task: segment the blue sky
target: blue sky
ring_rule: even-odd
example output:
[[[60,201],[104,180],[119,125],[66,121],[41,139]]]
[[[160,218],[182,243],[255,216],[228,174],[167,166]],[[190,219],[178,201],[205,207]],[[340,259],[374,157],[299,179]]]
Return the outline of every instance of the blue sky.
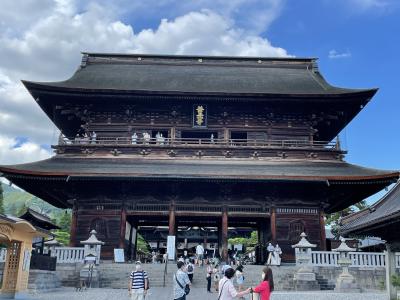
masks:
[[[132,0],[59,0],[3,0],[0,15],[0,164],[17,163],[42,159],[51,155],[49,144],[57,142],[57,131],[20,83],[20,79],[39,81],[67,79],[73,72],[80,62],[80,51],[234,55],[319,57],[319,68],[329,83],[343,87],[366,88],[379,87],[379,91],[373,99],[341,134],[342,143],[349,152],[347,161],[364,166],[383,169],[400,169],[400,157],[397,151],[400,147],[399,122],[400,103],[398,99],[400,38],[400,1],[394,0],[205,0],[189,1],[159,0],[136,1]]]

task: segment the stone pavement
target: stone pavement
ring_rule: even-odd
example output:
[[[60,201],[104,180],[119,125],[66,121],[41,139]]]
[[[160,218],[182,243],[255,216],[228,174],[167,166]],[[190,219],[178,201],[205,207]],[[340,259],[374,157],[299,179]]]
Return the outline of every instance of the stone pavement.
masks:
[[[76,292],[75,289],[69,288],[64,288],[54,292],[33,295],[33,298],[39,300],[120,300],[129,300],[128,294],[127,290],[117,289],[92,289],[81,292]],[[324,292],[276,292],[272,295],[271,300],[344,300],[387,300],[386,294],[382,293],[346,293]],[[171,288],[160,288],[156,287],[151,289],[151,295],[145,299],[148,300],[168,300],[173,299]],[[205,288],[193,288],[186,300],[195,300],[199,299],[204,300],[216,300],[218,297],[217,293],[208,294],[205,290]],[[247,299],[252,299],[248,297]]]

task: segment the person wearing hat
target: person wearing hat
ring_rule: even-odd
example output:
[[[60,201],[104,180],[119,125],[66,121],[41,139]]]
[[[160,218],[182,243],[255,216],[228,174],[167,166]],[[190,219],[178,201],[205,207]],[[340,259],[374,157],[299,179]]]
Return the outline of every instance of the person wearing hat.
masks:
[[[147,291],[149,286],[148,281],[148,277],[147,272],[145,272],[142,268],[140,261],[137,261],[135,265],[135,271],[132,271],[130,275],[128,290],[131,300],[144,300]]]

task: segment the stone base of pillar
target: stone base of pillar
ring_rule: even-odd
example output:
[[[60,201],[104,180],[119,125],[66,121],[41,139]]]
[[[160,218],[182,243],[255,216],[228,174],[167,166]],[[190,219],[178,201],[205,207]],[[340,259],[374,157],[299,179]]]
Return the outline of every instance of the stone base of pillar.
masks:
[[[306,281],[298,280],[296,281],[295,282],[295,290],[298,291],[319,291],[320,289],[320,287],[317,281]]]
[[[349,273],[343,273],[341,274],[340,274],[336,282],[336,284],[335,291],[342,292],[361,292],[361,290],[359,286],[352,275]]]

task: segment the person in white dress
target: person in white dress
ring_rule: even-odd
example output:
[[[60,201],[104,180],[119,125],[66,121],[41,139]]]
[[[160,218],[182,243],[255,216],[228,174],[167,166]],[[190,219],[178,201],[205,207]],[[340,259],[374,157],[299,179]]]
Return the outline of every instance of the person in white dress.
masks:
[[[276,244],[274,252],[274,261],[275,265],[280,266],[281,264],[281,259],[280,255],[282,254],[282,251],[279,245],[277,244]]]
[[[267,247],[268,254],[267,265],[271,265],[273,258],[274,260],[274,254],[275,248],[270,242]]]

